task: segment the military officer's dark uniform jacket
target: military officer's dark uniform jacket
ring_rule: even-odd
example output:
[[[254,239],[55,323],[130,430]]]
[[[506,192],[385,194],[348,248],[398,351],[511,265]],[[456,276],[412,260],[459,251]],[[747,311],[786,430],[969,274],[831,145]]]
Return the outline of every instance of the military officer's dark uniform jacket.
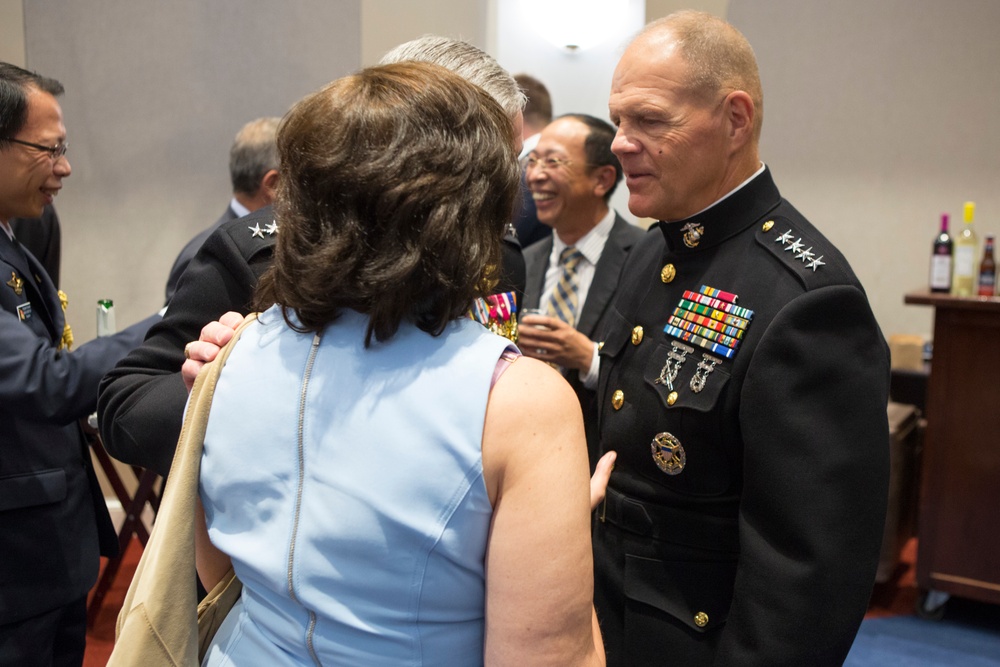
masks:
[[[778,193],[768,169],[712,208],[684,221],[659,224],[631,251],[604,338],[599,386],[601,447],[619,452],[605,504],[597,509],[594,536],[597,608],[611,665],[842,665],[866,609],[876,571],[886,506],[888,471],[888,351],[863,290],[844,257]]]
[[[199,338],[202,327],[231,310],[245,315],[250,312],[254,289],[260,277],[272,262],[278,227],[272,206],[267,206],[240,218],[224,223],[207,238],[182,275],[162,321],[151,329],[143,344],[128,355],[102,380],[98,404],[99,421],[105,446],[112,455],[122,461],[152,469],[164,475],[168,472],[180,431],[187,392],[180,374],[186,344]],[[498,291],[515,291],[520,301],[524,288],[524,262],[516,237],[505,239],[503,273]]]
[[[60,348],[64,332],[64,313],[55,287],[38,260],[0,229],[0,626],[16,623],[81,600],[96,581],[100,554],[115,555],[118,541],[91,463],[90,454],[78,420],[95,410],[99,379],[130,349],[139,344],[156,315],[113,336],[94,339],[71,352]]]

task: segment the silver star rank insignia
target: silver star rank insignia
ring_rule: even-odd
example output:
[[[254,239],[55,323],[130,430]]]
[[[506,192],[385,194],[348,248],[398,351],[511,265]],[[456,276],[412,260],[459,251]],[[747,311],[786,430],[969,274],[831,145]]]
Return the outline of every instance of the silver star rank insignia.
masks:
[[[252,238],[259,237],[263,238],[263,231],[260,227],[259,223],[256,223],[255,226],[251,227],[248,226],[248,228],[252,233]]]

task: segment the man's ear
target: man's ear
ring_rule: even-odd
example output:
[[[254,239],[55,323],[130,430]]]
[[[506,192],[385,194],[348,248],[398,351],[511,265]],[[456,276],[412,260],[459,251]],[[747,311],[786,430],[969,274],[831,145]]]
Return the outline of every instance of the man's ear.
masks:
[[[729,135],[738,146],[742,146],[752,140],[754,121],[757,110],[752,99],[749,94],[741,90],[737,90],[728,94],[724,101],[723,108],[728,125]]]
[[[594,193],[598,196],[603,198],[606,193],[615,185],[616,169],[611,165],[603,165],[594,169],[592,175],[597,181],[594,188]]]
[[[261,180],[260,189],[261,194],[267,198],[267,202],[270,203],[274,200],[279,180],[279,172],[274,169],[267,171]]]

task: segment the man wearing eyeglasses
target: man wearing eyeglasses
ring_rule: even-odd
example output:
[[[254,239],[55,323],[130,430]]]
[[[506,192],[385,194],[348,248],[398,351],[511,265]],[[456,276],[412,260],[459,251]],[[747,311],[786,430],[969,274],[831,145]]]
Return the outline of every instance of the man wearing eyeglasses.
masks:
[[[622,168],[610,148],[616,132],[609,123],[585,114],[564,115],[544,128],[535,147],[527,156],[526,179],[540,221],[555,232],[524,250],[526,270],[525,309],[536,309],[536,314],[524,314],[519,329],[519,346],[524,354],[558,365],[580,399],[584,417],[592,472],[597,461],[597,410],[595,395],[599,369],[598,344],[601,326],[619,281],[619,274],[630,249],[645,233],[627,222],[607,204],[622,176]]]
[[[99,554],[112,555],[117,551],[117,540],[78,420],[95,410],[99,380],[128,350],[139,344],[155,316],[112,336],[96,339],[72,351],[63,311],[65,301],[38,260],[18,243],[8,222],[15,217],[38,218],[60,190],[72,169],[66,157],[66,133],[56,96],[63,92],[60,83],[6,63],[0,63],[0,339],[0,546],[3,554],[0,569],[0,665],[82,664],[85,644],[87,592],[98,578]]]

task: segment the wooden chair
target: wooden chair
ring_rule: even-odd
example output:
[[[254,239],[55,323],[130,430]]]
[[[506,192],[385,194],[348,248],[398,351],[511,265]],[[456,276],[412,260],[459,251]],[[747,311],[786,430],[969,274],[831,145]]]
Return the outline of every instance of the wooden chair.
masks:
[[[160,504],[160,493],[157,487],[158,475],[154,472],[135,465],[129,466],[138,483],[134,494],[130,494],[113,460],[105,449],[98,432],[89,425],[85,425],[84,430],[92,450],[113,491],[120,502],[125,515],[124,521],[118,531],[119,555],[109,559],[98,580],[88,605],[88,627],[93,627],[108,591],[115,581],[120,569],[123,557],[133,535],[138,538],[143,547],[148,543],[149,533],[142,520],[143,512],[148,502],[155,516]]]

